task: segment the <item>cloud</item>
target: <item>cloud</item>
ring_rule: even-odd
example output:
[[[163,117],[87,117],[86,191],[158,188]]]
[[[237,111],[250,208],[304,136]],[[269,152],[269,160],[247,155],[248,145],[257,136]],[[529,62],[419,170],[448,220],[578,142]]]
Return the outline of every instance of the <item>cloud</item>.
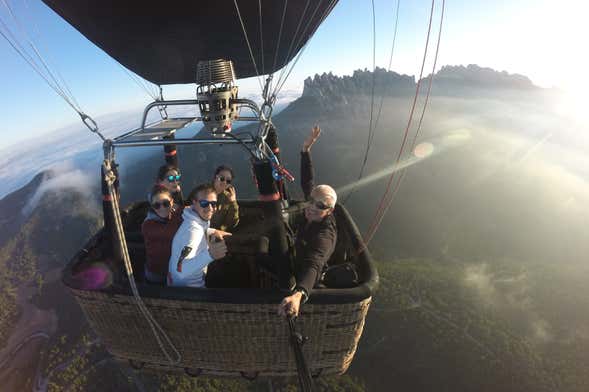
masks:
[[[93,134],[81,123],[76,124],[53,131],[39,137],[25,141],[0,151],[0,198],[14,191],[27,184],[38,173],[55,167],[59,168],[61,162],[68,161],[72,162],[82,170],[86,170],[91,167],[95,168],[102,161],[102,142],[97,135]],[[108,138],[116,136],[124,131],[138,126],[141,118],[141,111],[128,111],[130,112],[115,113],[95,118],[103,135]]]
[[[88,175],[81,170],[76,168],[71,161],[66,161],[53,167],[47,177],[39,186],[34,193],[29,199],[23,208],[21,212],[24,216],[28,216],[38,205],[44,196],[48,193],[54,193],[58,195],[65,192],[76,192],[82,195],[84,198],[91,199],[96,189],[96,178]],[[92,210],[97,208],[92,209],[93,203],[88,203],[87,206]]]
[[[516,317],[518,322],[522,322],[525,327],[524,334],[534,343],[547,343],[553,340],[552,326],[549,322],[540,316],[536,309],[534,301],[530,294],[530,287],[527,274],[523,271],[514,275],[502,276],[506,273],[498,272],[492,272],[486,263],[465,266],[464,281],[465,286],[471,289],[484,304],[505,317]]]

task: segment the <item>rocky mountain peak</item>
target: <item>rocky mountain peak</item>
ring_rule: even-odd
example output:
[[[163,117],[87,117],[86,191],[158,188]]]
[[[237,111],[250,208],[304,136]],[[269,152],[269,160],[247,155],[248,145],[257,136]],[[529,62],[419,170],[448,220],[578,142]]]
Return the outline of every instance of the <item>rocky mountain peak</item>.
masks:
[[[416,84],[415,77],[398,73],[377,67],[374,73],[368,69],[354,71],[352,75],[338,76],[330,72],[316,75],[305,80],[302,97],[313,97],[331,104],[347,104],[352,97],[372,95],[373,77],[374,79],[374,96],[399,96],[414,92]],[[494,89],[505,89],[528,90],[536,88],[528,77],[517,74],[511,74],[505,71],[499,71],[471,64],[466,66],[443,66],[434,76],[434,88],[432,93],[450,93],[456,89],[473,88]],[[432,75],[422,78],[422,82],[428,82]]]

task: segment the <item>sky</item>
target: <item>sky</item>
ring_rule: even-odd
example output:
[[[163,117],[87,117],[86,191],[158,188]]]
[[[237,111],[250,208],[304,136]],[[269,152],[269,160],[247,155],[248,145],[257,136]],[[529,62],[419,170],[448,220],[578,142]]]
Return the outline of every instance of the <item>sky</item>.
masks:
[[[489,1],[485,0],[447,0],[438,66],[475,64],[525,75],[540,87],[558,87],[569,92],[571,99],[568,105],[585,111],[581,104],[582,94],[589,86],[589,62],[580,41],[587,36],[587,25],[583,19],[589,8],[583,0],[565,0],[558,2],[534,0]],[[94,117],[120,111],[143,107],[153,99],[138,87],[115,61],[95,46],[38,0],[0,0],[0,18],[19,34],[21,26],[34,40],[53,70],[58,70],[85,112]],[[0,36],[0,82],[1,150],[79,121],[77,115],[17,54],[4,39]],[[287,96],[302,92],[304,78],[315,74],[330,71],[338,75],[349,75],[356,69],[372,68],[372,15],[371,0],[341,0],[316,33],[284,87]],[[397,39],[391,69],[397,72],[410,75],[418,75],[423,53],[431,4],[429,0],[400,0]],[[387,68],[392,41],[397,0],[375,0],[376,18],[376,66]],[[193,98],[194,86],[163,86],[166,99]],[[436,0],[430,54],[434,52],[442,1]],[[241,96],[259,91],[255,80],[239,80]],[[14,10],[19,24],[12,20],[6,4]],[[425,70],[431,70],[433,56],[429,56]]]

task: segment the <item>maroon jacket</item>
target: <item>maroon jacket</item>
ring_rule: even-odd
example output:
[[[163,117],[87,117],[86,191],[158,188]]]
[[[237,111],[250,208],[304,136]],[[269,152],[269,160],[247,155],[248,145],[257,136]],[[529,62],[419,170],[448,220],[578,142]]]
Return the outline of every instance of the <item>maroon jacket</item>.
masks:
[[[182,213],[183,207],[176,205],[170,220],[163,219],[150,210],[141,228],[145,243],[146,259],[146,267],[149,272],[159,275],[165,278],[168,271],[168,267],[171,251],[172,240],[182,221]]]

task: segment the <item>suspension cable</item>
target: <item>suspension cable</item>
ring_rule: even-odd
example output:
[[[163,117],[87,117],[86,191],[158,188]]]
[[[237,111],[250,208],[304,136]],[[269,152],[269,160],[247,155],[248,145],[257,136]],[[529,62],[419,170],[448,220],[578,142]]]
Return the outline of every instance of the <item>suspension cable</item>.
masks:
[[[442,0],[441,14],[439,27],[435,54],[430,79],[428,82],[428,87],[424,103],[419,120],[417,129],[412,142],[410,150],[412,151],[415,147],[421,128],[422,123],[428,104],[433,80],[436,68],[443,25],[445,6],[445,0]],[[402,182],[406,176],[407,168],[403,168],[393,190],[386,207],[380,217],[376,227],[367,242],[369,242],[376,231],[394,200]]]
[[[275,52],[274,60],[272,69],[274,70],[276,67],[279,49],[280,47],[281,39],[284,23],[286,12],[288,5],[288,0],[285,0],[283,11],[281,19],[281,23],[280,25],[277,43],[276,47]]]
[[[81,106],[76,99],[69,86],[66,80],[63,76],[58,68],[54,66],[54,70],[59,80],[63,85],[65,90],[73,100],[77,107],[81,108]],[[39,44],[43,45],[43,41],[40,39],[41,35],[36,23],[33,17],[29,17],[28,24],[32,25],[33,29]],[[29,5],[27,0],[23,0],[23,4],[25,5],[26,9],[25,15],[32,15],[33,11]],[[46,56],[55,64],[55,60],[51,57],[51,52],[45,47]]]
[[[1,0],[15,24],[20,31],[23,37],[27,42],[45,70],[46,74],[45,80],[49,83],[49,77],[53,82],[54,90],[59,90],[58,94],[72,106],[79,114],[82,110],[71,93],[68,95],[55,76],[49,67],[41,54],[12,9],[12,8],[6,0]],[[31,61],[28,63],[32,66],[31,62],[35,64],[37,73],[41,72],[41,68],[32,55],[28,52],[18,43],[18,39],[16,37],[10,30],[10,29],[6,23],[2,21],[2,24],[5,29],[12,37],[15,43],[20,47],[21,51],[27,55]]]
[[[21,57],[47,84],[54,92],[58,95],[75,111],[80,115],[81,112],[74,104],[57,86],[53,85],[51,81],[45,76],[33,59],[28,58],[26,53],[19,47],[18,43],[11,41],[9,37],[0,29],[0,35],[6,39],[9,44]],[[3,23],[0,19],[0,24],[4,24]]]
[[[131,80],[151,98],[155,101],[157,101],[159,97],[157,92],[151,91],[150,90],[148,86],[150,86],[143,82],[142,78],[130,72],[128,69],[118,62],[115,61],[116,63]]]
[[[237,14],[243,31],[244,36],[249,52],[256,74],[256,78],[260,86],[261,91],[263,91],[263,86],[260,79],[260,75],[258,69],[248,36],[243,19],[242,18],[237,1],[238,0],[234,0],[234,3]]]
[[[114,188],[114,183],[116,180],[116,176],[112,170],[110,161],[104,160],[103,164],[105,175],[104,179],[108,185],[109,194],[113,204],[113,210],[115,230],[118,238],[119,244],[123,254],[123,260],[130,286],[135,300],[141,313],[145,318],[155,337],[160,349],[170,363],[175,364],[179,363],[182,359],[181,355],[165,331],[155,319],[143,301],[136,286],[133,270],[127,246],[119,207],[118,196]],[[174,357],[169,353],[164,344],[163,339],[173,352]]]
[[[273,96],[277,96],[279,94],[288,78],[304,52],[311,40],[310,38],[303,46],[299,52],[297,56],[290,67],[290,68],[280,85],[277,85],[273,93]],[[318,25],[322,23],[337,3],[337,0],[332,0],[330,4],[327,6],[320,19]],[[309,21],[307,28],[309,27],[310,23]]]
[[[400,0],[397,0],[395,15],[395,19],[393,39],[391,49],[387,71],[390,72],[391,70],[394,50],[395,48],[397,34],[399,14]],[[379,107],[376,118],[375,123],[375,129],[377,129],[381,114],[384,101],[384,93],[380,97]]]
[[[104,141],[107,139],[100,133],[97,124],[89,115],[85,114],[83,110],[62,77],[60,82],[45,60],[30,36],[27,33],[25,29],[6,0],[1,0],[23,37],[28,43],[34,53],[33,54],[26,50],[12,31],[7,23],[0,16],[0,34],[26,63],[46,82],[48,86],[68,104],[80,117],[85,126],[92,132],[95,133]],[[43,70],[33,55],[42,63]]]
[[[391,185],[396,171],[392,172],[388,183],[386,191],[381,200],[372,221],[372,223],[365,237],[365,247],[370,242],[384,218],[386,213],[390,207],[404,177],[405,169],[401,170],[401,176],[398,180],[391,195],[388,195],[391,189]],[[427,94],[420,120],[419,127],[413,140],[411,148],[414,148],[421,125],[421,121],[425,112],[430,93],[439,51],[439,45],[441,41],[441,37],[445,6],[445,0],[442,0],[442,7],[440,21],[440,25],[438,33],[438,38],[431,77],[429,82]],[[432,0],[432,5],[429,24],[428,31],[420,75],[416,89],[416,94],[414,98],[410,116],[403,141],[402,147],[403,148],[412,119],[419,90],[421,79],[422,81],[423,72],[431,28],[435,0]],[[401,151],[394,166],[398,165],[402,151]],[[386,208],[384,206],[386,201]]]
[[[263,29],[262,8],[262,0],[258,0],[259,16],[259,23],[260,39],[261,55],[262,75],[266,74],[265,73],[265,67],[264,63],[265,61],[264,57],[265,57],[264,53],[263,36]]]
[[[359,174],[355,182],[357,183],[363,176],[364,172],[367,162],[374,134],[373,123],[374,101],[375,90],[376,68],[376,28],[375,7],[374,0],[371,1],[372,7],[372,15],[373,37],[373,61],[372,74],[371,97],[370,112],[368,134],[365,153]],[[346,197],[343,201],[344,205],[354,193],[357,186],[354,186]]]
[[[299,52],[292,65],[284,78],[283,77],[283,72],[281,72],[280,76],[272,95],[276,96],[279,92],[291,73],[307,45],[309,41],[307,41],[302,47]],[[323,1],[324,0],[320,0],[314,10],[306,25],[301,34],[296,41],[294,48],[299,47],[314,19]],[[288,66],[282,69],[284,71]],[[295,40],[292,41],[295,42]]]
[[[308,7],[310,3],[310,0],[307,0],[306,4],[300,17],[294,35],[292,39],[286,56],[283,61],[281,71],[276,85],[278,86],[285,72],[288,59],[290,58],[293,48],[293,46],[297,40],[298,35],[305,15],[307,11]]]
[[[416,88],[407,124],[404,133],[401,145],[394,165],[397,166],[404,151],[405,145],[407,141],[409,131],[413,118],[414,112],[419,94],[428,49],[432,23],[435,0],[432,0],[431,8],[425,47],[419,77],[416,84]],[[375,232],[382,219],[381,215],[384,209],[385,202],[389,195],[395,175],[395,171],[393,171],[390,177],[383,195],[372,219],[372,223],[364,237],[365,239],[365,244],[368,244]]]

